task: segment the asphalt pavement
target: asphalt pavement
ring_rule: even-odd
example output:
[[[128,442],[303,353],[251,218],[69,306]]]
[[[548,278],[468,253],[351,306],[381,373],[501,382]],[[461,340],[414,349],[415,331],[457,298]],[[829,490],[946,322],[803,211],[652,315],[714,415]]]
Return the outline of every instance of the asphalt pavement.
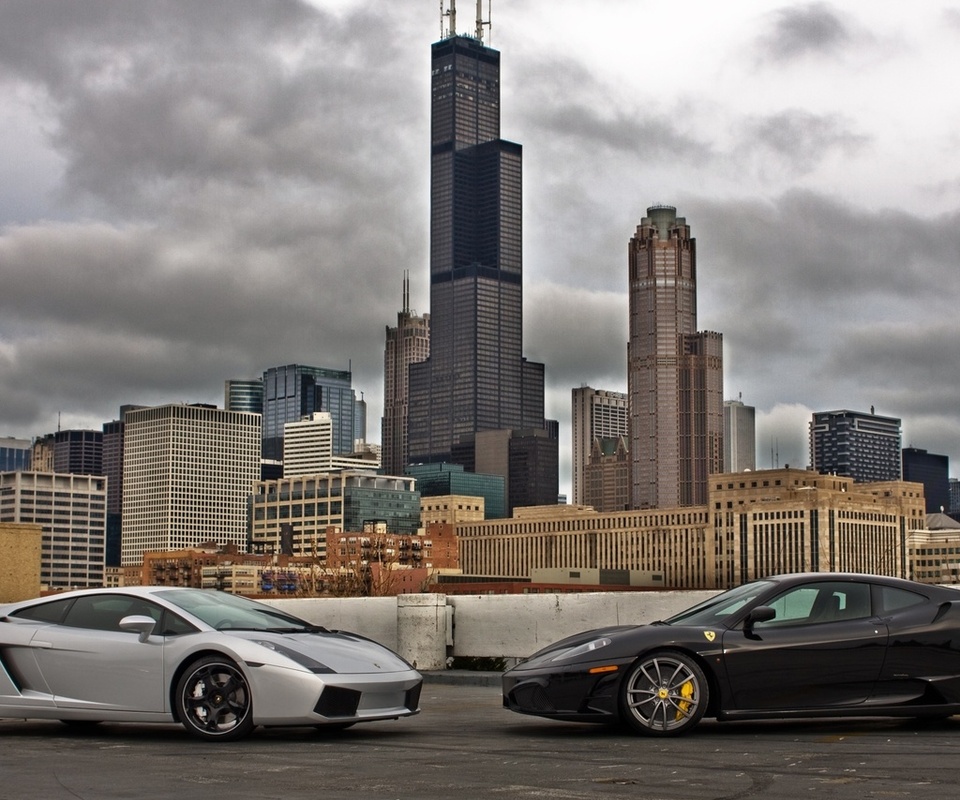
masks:
[[[738,723],[703,722],[691,735],[668,739],[639,738],[620,728],[555,722],[517,715],[502,708],[496,675],[427,675],[418,717],[365,724],[335,734],[296,728],[259,729],[238,743],[208,743],[190,738],[180,726],[105,724],[78,731],[56,722],[0,720],[0,800],[152,800],[314,798],[433,800],[485,798],[642,798],[648,800],[714,800],[822,798],[947,798],[960,796],[960,776],[954,764],[960,745],[960,717],[944,721],[880,720]]]

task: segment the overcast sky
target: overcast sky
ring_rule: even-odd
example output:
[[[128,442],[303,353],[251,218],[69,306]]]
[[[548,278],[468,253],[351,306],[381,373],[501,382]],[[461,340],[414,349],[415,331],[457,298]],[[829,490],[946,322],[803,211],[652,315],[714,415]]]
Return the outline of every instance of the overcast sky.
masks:
[[[699,327],[724,336],[725,396],[757,407],[758,467],[808,465],[807,426],[812,411],[847,408],[903,418],[903,444],[950,456],[953,476],[960,458],[960,107],[954,82],[960,71],[960,2],[897,3],[881,0],[806,3],[694,0],[675,6],[643,0],[494,0],[485,41],[502,52],[502,136],[524,145],[525,355],[546,365],[548,416],[561,420],[561,491],[569,491],[571,388],[626,389],[627,245],[648,205],[674,204],[698,241]],[[429,46],[442,35],[438,1],[296,0],[1,0],[0,25],[0,436],[28,438],[62,428],[98,428],[126,403],[210,402],[222,405],[224,379],[259,376],[265,368],[294,362],[347,370],[369,404],[369,439],[379,442],[385,326],[397,324],[404,270],[410,270],[412,308],[428,312]],[[472,33],[476,3],[459,1],[458,30]]]

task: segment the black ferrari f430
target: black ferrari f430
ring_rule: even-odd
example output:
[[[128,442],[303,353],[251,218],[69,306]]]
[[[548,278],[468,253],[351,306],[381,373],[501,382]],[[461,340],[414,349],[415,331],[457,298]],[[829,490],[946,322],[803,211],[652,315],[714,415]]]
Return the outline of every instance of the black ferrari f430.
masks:
[[[960,590],[886,577],[855,574],[810,573],[769,577],[727,591],[661,622],[592,630],[566,638],[538,652],[503,674],[503,705],[512,711],[560,720],[608,723],[622,721],[639,734],[666,736],[689,732],[704,716],[721,720],[805,717],[874,716],[945,717],[960,713]]]

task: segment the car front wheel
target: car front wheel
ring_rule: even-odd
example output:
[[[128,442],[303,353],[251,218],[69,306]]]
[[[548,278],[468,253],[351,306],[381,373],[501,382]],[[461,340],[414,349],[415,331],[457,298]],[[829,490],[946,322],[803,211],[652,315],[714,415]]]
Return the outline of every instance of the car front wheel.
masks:
[[[706,711],[709,695],[708,683],[703,671],[692,658],[682,653],[667,651],[658,651],[641,656],[629,670],[621,684],[620,701],[622,718],[636,733],[655,736],[669,736],[687,732],[699,722]]]
[[[224,657],[208,656],[191,663],[179,680],[176,691],[177,708],[180,720],[188,732],[202,739],[226,741],[236,740],[250,733],[254,726],[252,712],[252,698],[249,686],[242,672],[234,662]]]

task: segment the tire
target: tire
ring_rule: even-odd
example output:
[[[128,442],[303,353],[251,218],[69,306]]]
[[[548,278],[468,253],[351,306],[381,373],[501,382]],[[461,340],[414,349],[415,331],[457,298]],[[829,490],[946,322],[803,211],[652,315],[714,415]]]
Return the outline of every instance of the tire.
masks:
[[[228,658],[217,656],[206,656],[190,664],[177,683],[175,699],[179,719],[189,733],[204,740],[233,741],[248,735],[254,728],[251,691],[243,674],[237,665]]]
[[[620,692],[621,719],[636,733],[652,736],[673,736],[689,732],[703,717],[709,701],[709,685],[703,670],[691,657],[677,651],[654,651],[640,657],[629,670],[622,682]]]

